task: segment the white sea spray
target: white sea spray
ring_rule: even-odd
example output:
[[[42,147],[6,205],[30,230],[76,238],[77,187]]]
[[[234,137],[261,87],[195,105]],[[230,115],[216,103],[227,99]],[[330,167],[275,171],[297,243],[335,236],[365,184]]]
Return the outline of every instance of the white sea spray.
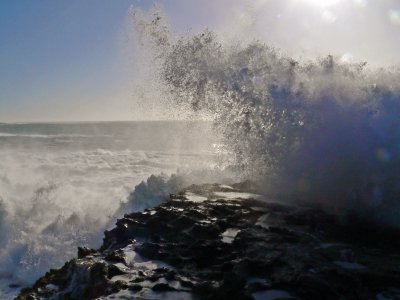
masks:
[[[143,209],[160,203],[168,194],[169,190],[163,189],[163,179],[168,180],[179,168],[179,175],[172,176],[176,178],[184,177],[186,173],[198,169],[207,169],[214,170],[216,166],[215,153],[212,139],[202,138],[202,134],[209,135],[210,125],[206,123],[171,122],[125,123],[75,124],[9,124],[0,126],[0,186],[0,295],[0,299],[12,299],[18,289],[8,289],[9,283],[25,285],[31,284],[51,268],[61,267],[67,260],[76,257],[77,246],[100,247],[104,230],[115,225],[116,219],[126,213]],[[147,178],[147,182],[152,182],[149,188],[139,183]],[[142,194],[142,198],[133,200],[130,194]],[[166,191],[155,195],[150,192],[155,190]]]
[[[169,92],[174,102],[190,107],[196,112],[211,115],[216,128],[222,135],[225,143],[233,155],[233,165],[263,185],[266,193],[296,200],[316,201],[329,207],[353,209],[394,225],[399,214],[400,173],[400,72],[395,68],[378,69],[370,68],[365,62],[349,63],[331,55],[306,61],[296,60],[283,54],[279,50],[258,40],[248,42],[234,41],[226,42],[211,30],[207,29],[200,33],[174,34],[163,21],[163,13],[157,8],[144,15],[133,9],[131,14],[143,47],[151,46],[158,77]]]

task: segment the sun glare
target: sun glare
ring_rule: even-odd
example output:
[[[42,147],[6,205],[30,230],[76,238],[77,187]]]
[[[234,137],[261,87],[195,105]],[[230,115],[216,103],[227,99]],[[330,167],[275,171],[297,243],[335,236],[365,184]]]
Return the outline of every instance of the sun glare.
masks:
[[[318,6],[325,7],[334,5],[340,2],[342,0],[302,0],[304,1],[311,4]]]

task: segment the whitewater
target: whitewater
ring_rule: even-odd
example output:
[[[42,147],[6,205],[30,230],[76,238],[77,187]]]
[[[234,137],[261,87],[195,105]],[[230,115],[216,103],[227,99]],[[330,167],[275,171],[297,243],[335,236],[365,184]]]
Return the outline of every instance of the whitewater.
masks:
[[[351,210],[377,222],[397,226],[400,213],[400,101],[399,68],[395,66],[382,68],[369,66],[367,62],[346,62],[333,54],[309,59],[292,57],[260,39],[243,40],[239,38],[228,39],[211,28],[198,32],[175,33],[162,9],[155,7],[145,14],[139,9],[132,8],[130,15],[140,45],[144,52],[153,56],[154,77],[160,82],[160,86],[175,104],[186,107],[196,113],[209,115],[231,154],[232,164],[251,179],[257,181],[265,194],[290,201],[310,202],[339,213]]]
[[[164,196],[192,183],[213,182],[224,183],[224,178],[229,172],[240,174],[240,178],[256,181],[261,191],[270,198],[296,202],[310,202],[338,214],[351,210],[376,222],[397,226],[400,213],[400,73],[398,68],[370,68],[366,62],[347,63],[332,55],[309,60],[293,58],[259,40],[244,42],[240,40],[226,40],[210,29],[195,33],[176,34],[171,28],[163,12],[156,8],[146,14],[134,8],[130,14],[137,47],[134,51],[139,56],[145,72],[139,76],[142,90],[158,101],[191,111],[197,116],[204,116],[213,122],[149,122],[85,124],[0,124],[0,238],[4,242],[0,252],[0,275],[4,293],[9,293],[9,283],[24,285],[33,281],[47,269],[58,266],[75,255],[77,246],[98,246],[105,228],[114,224],[118,215],[156,205],[162,201]]]
[[[182,121],[177,122],[168,121],[164,122],[118,122],[96,123],[44,124],[0,124],[0,236],[2,243],[0,251],[0,299],[11,299],[18,289],[32,283],[51,268],[60,267],[66,260],[75,257],[78,246],[98,247],[101,242],[104,230],[114,224],[118,216],[122,216],[124,212],[143,209],[160,203],[168,193],[182,188],[181,184],[189,184],[189,176],[182,175],[189,171],[200,170],[204,172],[216,169],[220,150],[210,123]]]

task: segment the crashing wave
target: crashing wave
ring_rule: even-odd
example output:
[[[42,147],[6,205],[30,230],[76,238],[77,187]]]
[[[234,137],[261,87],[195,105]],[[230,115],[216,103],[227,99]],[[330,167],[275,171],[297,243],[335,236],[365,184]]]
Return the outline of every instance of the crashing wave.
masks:
[[[205,112],[213,117],[215,126],[224,137],[225,143],[235,155],[235,164],[250,176],[259,178],[268,193],[305,200],[323,201],[330,206],[374,210],[379,207],[395,217],[399,213],[400,177],[400,74],[397,70],[373,70],[364,63],[345,63],[333,56],[307,61],[300,61],[284,55],[278,50],[259,41],[248,43],[225,43],[209,29],[201,33],[175,36],[164,21],[162,12],[156,9],[147,16],[134,9],[132,15],[136,31],[142,46],[151,49],[157,65],[158,76],[175,101],[198,112]]]

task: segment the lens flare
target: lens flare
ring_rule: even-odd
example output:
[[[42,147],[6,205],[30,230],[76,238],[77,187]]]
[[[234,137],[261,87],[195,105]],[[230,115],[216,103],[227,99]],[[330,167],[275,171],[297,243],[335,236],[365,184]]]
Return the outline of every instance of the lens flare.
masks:
[[[363,7],[367,6],[368,2],[367,0],[353,0],[355,4],[360,6]]]
[[[400,10],[395,10],[391,9],[393,10],[389,10],[388,15],[389,21],[394,25],[400,25]]]
[[[318,6],[322,7],[326,7],[334,5],[342,1],[340,0],[304,0],[305,2]]]

